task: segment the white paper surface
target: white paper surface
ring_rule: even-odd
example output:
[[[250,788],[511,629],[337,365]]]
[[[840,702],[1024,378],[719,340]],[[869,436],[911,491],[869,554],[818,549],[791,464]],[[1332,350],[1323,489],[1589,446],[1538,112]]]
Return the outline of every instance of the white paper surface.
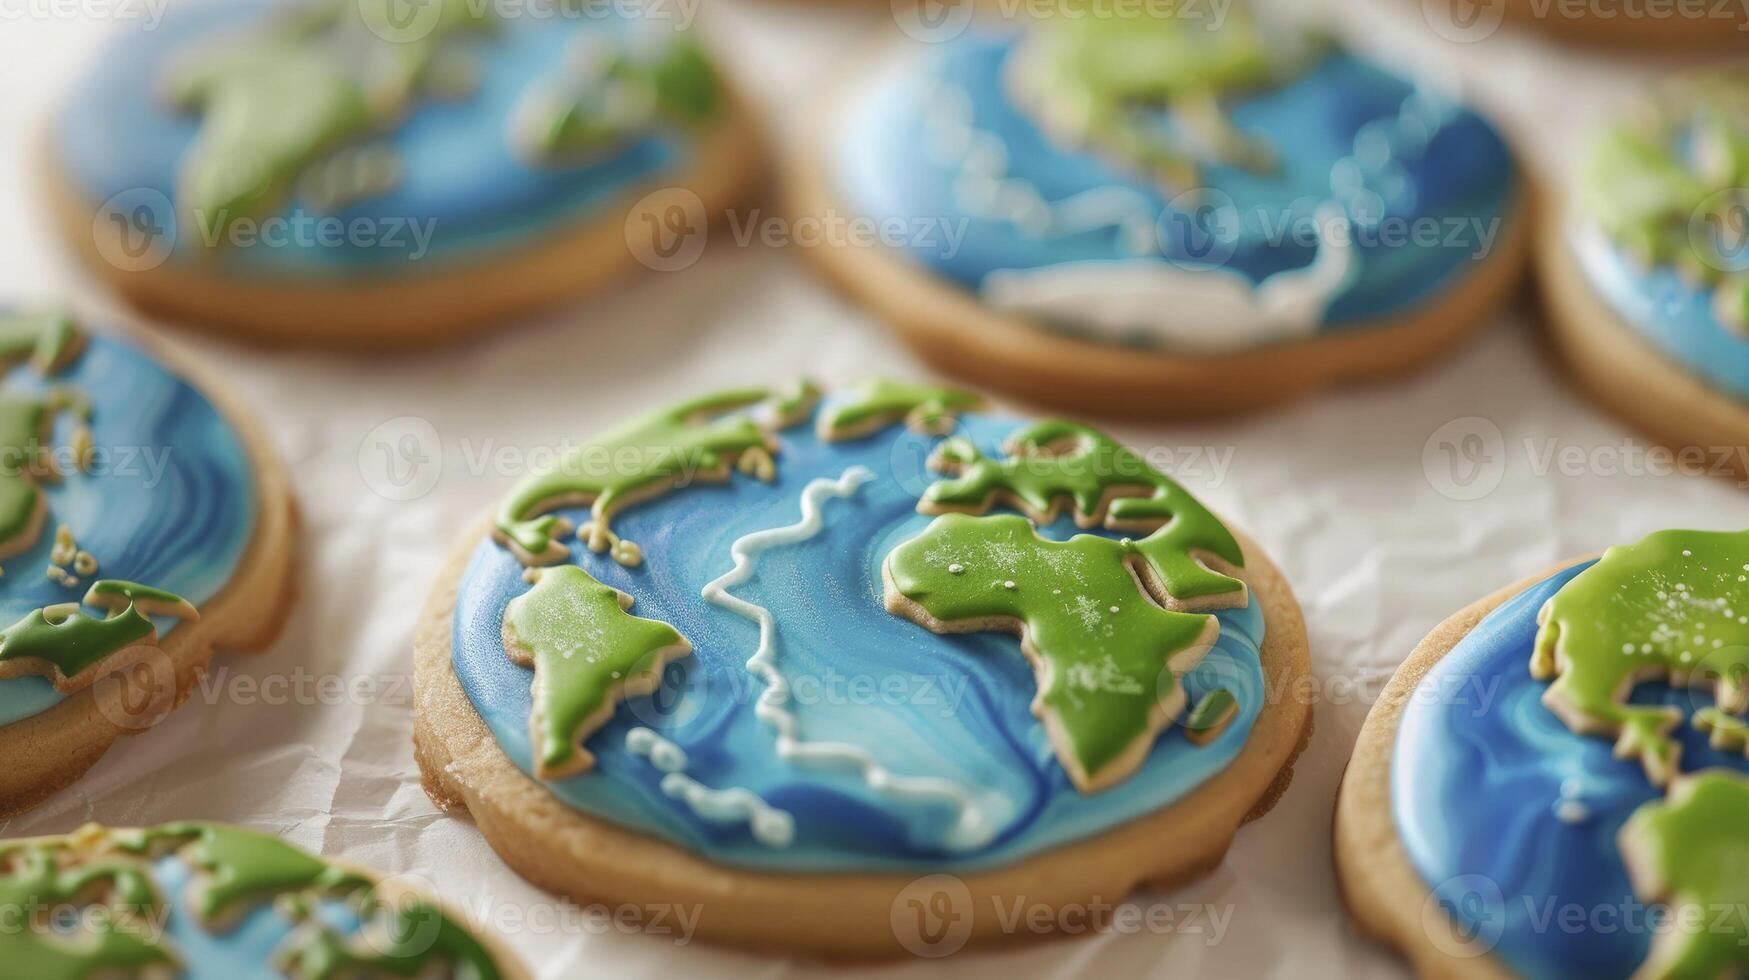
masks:
[[[264,656],[220,658],[206,687],[160,729],[120,745],[80,784],[3,829],[7,835],[70,831],[87,819],[128,826],[181,818],[223,819],[279,832],[301,845],[389,872],[415,872],[450,899],[489,912],[540,977],[810,977],[827,969],[639,934],[563,911],[501,865],[469,822],[439,814],[421,791],[411,755],[411,622],[457,529],[470,526],[518,474],[494,453],[537,448],[589,433],[631,410],[720,385],[809,374],[829,380],[922,371],[869,317],[832,296],[791,253],[735,245],[722,233],[695,269],[636,278],[615,294],[540,322],[437,353],[374,359],[258,351],[177,333],[251,397],[293,470],[305,522],[300,602],[283,638]],[[1200,884],[1138,900],[1179,927],[860,971],[869,976],[1178,976],[1393,976],[1403,969],[1345,927],[1330,865],[1330,811],[1341,770],[1373,694],[1428,628],[1474,598],[1560,559],[1676,525],[1723,529],[1749,527],[1749,494],[1728,481],[1646,471],[1648,443],[1583,401],[1560,379],[1537,342],[1535,316],[1522,306],[1442,367],[1401,383],[1335,394],[1234,424],[1115,428],[1136,446],[1184,446],[1178,477],[1266,546],[1294,583],[1309,622],[1319,688],[1315,735],[1287,794],[1270,816],[1244,829],[1222,867]],[[1656,67],[1504,31],[1483,43],[1450,43],[1429,30],[1419,0],[1327,2],[1345,34],[1380,57],[1454,77],[1512,131],[1529,161],[1559,161],[1588,123],[1656,75]],[[32,177],[40,130],[65,85],[117,15],[148,16],[157,0],[0,0],[0,295],[12,300],[74,295],[87,309],[114,304],[61,253]],[[892,30],[886,4],[709,2],[704,23],[786,140],[799,137],[805,99],[873,33]],[[406,501],[384,497],[379,442],[423,432],[425,494]],[[1451,493],[1453,466],[1472,468],[1482,495]]]

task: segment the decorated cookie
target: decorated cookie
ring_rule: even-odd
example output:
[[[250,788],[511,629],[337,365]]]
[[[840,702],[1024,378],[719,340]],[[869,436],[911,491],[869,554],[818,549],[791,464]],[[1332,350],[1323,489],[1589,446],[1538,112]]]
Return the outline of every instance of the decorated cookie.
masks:
[[[209,0],[176,6],[149,29],[130,30],[95,60],[52,126],[50,173],[64,231],[97,270],[139,305],[256,339],[341,345],[389,346],[438,341],[600,287],[644,264],[667,267],[707,218],[732,204],[756,171],[751,124],[689,30],[664,4],[644,13],[633,4],[496,4],[465,0]]]
[[[1442,354],[1502,300],[1520,273],[1525,188],[1511,153],[1495,130],[1446,91],[1403,79],[1304,32],[1275,27],[1239,4],[1216,24],[1190,10],[1140,4],[1017,20],[991,17],[951,37],[887,44],[821,116],[821,137],[796,164],[796,209],[845,228],[812,253],[843,287],[885,316],[912,345],[941,368],[1042,401],[1110,413],[1210,415],[1282,400],[1337,381],[1390,374]]]
[[[702,909],[701,933],[720,941],[846,957],[921,951],[913,902],[936,902],[930,882],[958,882],[958,944],[1014,934],[990,908],[1019,896],[1051,906],[1119,901],[1137,885],[1184,881],[1218,862],[1239,823],[1273,804],[1310,727],[1305,630],[1289,588],[1263,553],[1142,456],[1094,429],[1069,421],[1022,422],[987,412],[977,395],[934,386],[874,380],[823,395],[810,384],[722,392],[653,411],[572,446],[550,469],[522,481],[442,572],[417,636],[417,750],[428,790],[442,805],[465,806],[503,859],[535,883],[574,898],[672,903]]]
[[[10,923],[0,935],[0,953],[7,975],[45,980],[78,980],[89,977],[155,977],[209,980],[275,976],[295,980],[414,977],[436,980],[517,980],[528,975],[496,942],[477,934],[433,900],[397,879],[388,880],[320,858],[260,832],[218,824],[187,822],[135,830],[87,826],[68,836],[0,841],[0,911]]]
[[[1577,381],[1598,401],[1668,444],[1707,451],[1749,445],[1749,198],[1743,188],[1749,181],[1749,69],[1690,75],[1665,87],[1640,111],[1607,127],[1590,145],[1560,207],[1541,223],[1538,247],[1545,298],[1556,346]],[[1737,452],[1717,454],[1735,460]]]
[[[1749,532],[1664,531],[1537,576],[1469,606],[1436,628],[1403,665],[1365,722],[1336,811],[1336,859],[1348,905],[1364,931],[1401,950],[1424,976],[1635,977],[1718,978],[1749,970],[1749,928],[1742,916],[1749,807],[1749,686]]]
[[[186,697],[216,649],[256,649],[275,638],[290,602],[293,514],[286,476],[250,423],[214,386],[196,386],[185,369],[163,355],[87,329],[64,313],[0,311],[0,356],[7,366],[0,385],[0,758],[0,815],[18,813],[78,779],[121,735],[146,731]]]

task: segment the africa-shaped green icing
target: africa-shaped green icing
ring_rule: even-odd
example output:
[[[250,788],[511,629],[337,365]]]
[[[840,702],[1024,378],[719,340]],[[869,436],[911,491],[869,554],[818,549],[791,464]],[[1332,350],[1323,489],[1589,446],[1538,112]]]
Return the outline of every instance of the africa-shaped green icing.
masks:
[[[1033,709],[1043,720],[1063,766],[1079,789],[1089,793],[1125,779],[1143,761],[1155,735],[1183,709],[1185,696],[1178,678],[1205,654],[1219,634],[1215,617],[1161,608],[1174,597],[1154,592],[1168,573],[1134,543],[1083,534],[1063,542],[1042,538],[1027,519],[1016,515],[982,516],[950,514],[936,518],[925,530],[890,553],[885,566],[888,609],[940,632],[1018,631],[1040,685]]]
[[[105,618],[92,618],[79,611],[75,604],[38,608],[0,632],[0,678],[27,673],[46,673],[63,693],[90,685],[88,672],[113,655],[133,646],[155,644],[158,635],[154,624],[132,599],[119,606],[113,604],[114,598],[135,590],[163,600],[148,604],[154,614],[177,615],[194,607],[177,595],[131,583],[107,580],[94,584],[86,602],[112,612]]]
[[[1749,331],[1749,277],[1735,271],[1745,187],[1749,185],[1749,72],[1733,71],[1694,77],[1669,87],[1647,113],[1615,125],[1601,133],[1582,160],[1575,185],[1578,206],[1615,243],[1647,265],[1673,265],[1691,279],[1717,287],[1715,308],[1722,322]]]
[[[532,589],[507,604],[503,628],[506,650],[516,663],[534,669],[531,733],[534,741],[537,775],[551,780],[592,767],[594,757],[581,747],[582,740],[608,720],[616,703],[627,694],[647,689],[666,662],[690,652],[690,644],[672,625],[630,615],[631,597],[595,579],[580,567],[569,565],[542,570]]]
[[[647,130],[657,118],[681,125],[696,125],[712,119],[721,105],[721,86],[716,73],[700,47],[689,36],[677,35],[653,58],[637,56],[621,49],[608,53],[581,93],[542,107],[533,124],[533,144],[539,156],[562,159],[616,145],[633,135]]]
[[[1313,53],[1305,43],[1273,44],[1260,30],[1254,17],[1241,5],[1222,19],[1194,16],[1187,8],[1162,11],[1140,4],[1125,10],[1088,11],[1085,3],[1071,3],[1033,27],[1017,55],[1017,90],[1023,99],[1036,105],[1050,129],[1159,177],[1181,190],[1196,186],[1201,165],[1216,162],[1255,169],[1272,167],[1276,156],[1268,146],[1236,130],[1219,105],[1220,98],[1270,84],[1301,71]],[[1161,123],[1161,109],[1169,109],[1180,134]]]
[[[1709,770],[1675,780],[1666,799],[1641,806],[1623,827],[1619,841],[1638,895],[1647,902],[1664,902],[1672,906],[1667,928],[1658,930],[1651,954],[1635,976],[1653,978],[1715,978],[1749,973],[1749,924],[1735,911],[1749,906],[1749,807],[1749,784],[1740,775],[1722,770]]]
[[[571,448],[552,468],[523,480],[498,509],[493,535],[526,564],[555,564],[568,558],[568,549],[556,539],[568,526],[549,511],[566,506],[591,505],[593,520],[580,531],[590,549],[598,553],[612,548],[615,559],[632,566],[641,559],[638,550],[612,533],[609,525],[615,512],[626,505],[696,483],[726,480],[731,460],[763,479],[771,478],[776,443],[764,425],[742,410],[768,401],[781,417],[786,407],[795,410],[806,398],[800,390],[741,389],[713,394],[641,417]]]
[[[1182,601],[1242,591],[1242,582],[1208,568],[1193,556],[1205,552],[1235,567],[1243,567],[1243,551],[1229,530],[1194,497],[1127,447],[1090,427],[1078,423],[1051,420],[1030,425],[1009,439],[1006,459],[985,458],[968,439],[946,440],[931,459],[931,466],[951,476],[927,488],[918,506],[924,513],[984,513],[998,506],[1014,506],[1042,524],[1055,519],[1066,501],[1079,526],[1153,532],[1133,546],[1157,572],[1170,595]]]
[[[1553,679],[1543,701],[1576,732],[1616,735],[1618,755],[1641,758],[1650,779],[1661,787],[1676,773],[1680,747],[1670,736],[1681,715],[1672,707],[1629,704],[1628,698],[1637,682],[1669,678],[1674,683],[1713,687],[1720,710],[1736,716],[1749,707],[1749,690],[1743,675],[1749,668],[1749,532],[1673,531],[1654,533],[1635,545],[1610,548],[1601,560],[1569,581],[1544,605],[1531,664],[1533,676]]]
[[[0,908],[21,917],[0,930],[0,973],[37,980],[81,980],[109,973],[132,975],[151,967],[173,968],[178,960],[146,928],[153,920],[159,897],[140,863],[125,859],[100,859],[78,862],[65,847],[46,841],[0,848]],[[85,934],[74,937],[52,931],[46,919],[49,910],[94,904],[107,905],[115,914],[80,918]]]
[[[393,124],[416,100],[444,45],[464,32],[482,30],[493,21],[492,5],[466,0],[427,0],[408,16],[398,0],[314,0],[256,35],[230,38],[185,58],[167,79],[170,96],[179,107],[204,113],[202,129],[183,161],[178,193],[180,210],[194,221],[205,241],[218,245],[234,222],[268,213],[285,198],[298,174],[341,145]]]
[[[819,437],[824,441],[839,441],[866,436],[902,421],[915,431],[933,433],[946,432],[959,414],[981,408],[984,402],[981,396],[949,387],[911,384],[883,379],[871,379],[860,383],[830,401],[820,415],[817,425]]]

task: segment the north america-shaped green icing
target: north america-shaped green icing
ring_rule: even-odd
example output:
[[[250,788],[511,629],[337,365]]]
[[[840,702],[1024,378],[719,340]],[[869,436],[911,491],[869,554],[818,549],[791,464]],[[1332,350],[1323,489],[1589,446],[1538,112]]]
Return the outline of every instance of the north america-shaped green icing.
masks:
[[[918,506],[923,513],[984,513],[1001,505],[1019,509],[1041,524],[1054,520],[1066,505],[1079,526],[1148,532],[1134,547],[1157,573],[1168,593],[1181,601],[1241,592],[1244,583],[1211,569],[1192,556],[1207,553],[1237,568],[1244,565],[1242,549],[1227,527],[1176,482],[1123,445],[1089,425],[1052,419],[1028,426],[1008,439],[1006,459],[986,458],[969,440],[958,438],[945,441],[931,459],[931,466],[949,477],[929,486]]]
[[[442,47],[463,33],[484,30],[493,23],[492,5],[466,0],[427,0],[407,11],[399,0],[310,0],[270,27],[255,34],[229,38],[191,54],[175,66],[166,83],[175,105],[204,115],[201,130],[183,161],[178,190],[179,210],[192,219],[206,241],[217,245],[235,222],[269,213],[285,199],[299,173],[342,145],[395,123],[421,94]]]
[[[1037,103],[1052,128],[1184,190],[1196,186],[1202,165],[1216,162],[1260,170],[1274,165],[1274,151],[1234,127],[1219,104],[1222,97],[1261,87],[1301,71],[1312,51],[1270,43],[1246,7],[1235,7],[1222,19],[1192,16],[1189,10],[1158,11],[1139,6],[1123,11],[1088,11],[1085,4],[1072,3],[1034,25],[1017,56],[1021,95]],[[1178,130],[1161,124],[1160,110],[1169,108]]]
[[[581,742],[609,719],[615,705],[626,695],[647,688],[667,661],[691,652],[689,643],[672,625],[630,615],[631,597],[602,583],[578,566],[568,565],[541,570],[532,589],[507,604],[503,629],[506,650],[514,661],[535,671],[530,722],[537,775],[550,780],[591,768],[594,757],[581,747]]]
[[[1629,704],[1628,698],[1637,682],[1666,679],[1677,685],[1711,686],[1723,713],[1739,716],[1749,705],[1749,689],[1744,679],[1749,663],[1749,532],[1708,532],[1675,530],[1654,533],[1635,545],[1611,547],[1598,562],[1566,583],[1543,607],[1531,664],[1533,676],[1552,680],[1543,701],[1576,732],[1617,736],[1617,754],[1640,759],[1654,785],[1664,785],[1677,771],[1680,746],[1670,735],[1682,717],[1674,707]]]
[[[949,387],[898,382],[886,379],[869,379],[855,385],[830,401],[822,411],[816,427],[822,441],[840,441],[866,436],[902,421],[914,431],[938,434],[947,430],[959,414],[984,407],[982,396]]]
[[[1179,678],[1211,647],[1220,629],[1214,616],[1161,608],[1174,599],[1160,584],[1175,568],[1161,566],[1135,543],[1084,534],[1062,542],[1042,538],[1027,519],[1016,515],[977,516],[950,514],[936,518],[921,534],[892,551],[885,564],[888,609],[942,632],[1017,631],[1039,681],[1035,707],[1071,780],[1086,793],[1125,779],[1144,759],[1155,734],[1183,710],[1185,698]]]
[[[1635,975],[1650,978],[1716,978],[1749,973],[1749,924],[1738,911],[1749,905],[1749,784],[1738,774],[1718,769],[1676,779],[1666,799],[1643,805],[1624,826],[1619,839],[1637,893],[1644,901],[1669,903],[1672,913],[1666,928],[1658,930],[1650,956]]]
[[[111,612],[104,618],[93,618],[80,611],[75,603],[39,608],[0,631],[0,677],[16,676],[24,672],[45,672],[58,689],[67,692],[89,685],[87,673],[113,655],[133,646],[156,644],[157,630],[147,613],[192,618],[197,614],[187,600],[165,591],[118,580],[103,580],[93,584],[84,603]]]
[[[1749,332],[1749,278],[1740,270],[1740,246],[1749,230],[1743,227],[1744,187],[1749,185],[1749,71],[1712,72],[1669,87],[1648,111],[1605,129],[1587,151],[1577,172],[1576,196],[1579,207],[1616,244],[1646,266],[1673,265],[1689,279],[1716,287],[1715,310],[1721,322]]]
[[[592,519],[579,533],[596,553],[611,549],[621,564],[636,565],[642,554],[612,533],[610,523],[615,512],[631,503],[659,496],[674,489],[728,478],[730,461],[764,480],[773,475],[772,453],[778,448],[769,428],[743,410],[766,403],[777,417],[775,426],[789,425],[812,404],[809,386],[799,385],[793,389],[750,388],[720,392],[643,416],[573,447],[549,469],[524,479],[498,508],[493,535],[527,565],[555,564],[568,558],[568,549],[555,539],[569,528],[552,510],[568,506],[591,505]]]

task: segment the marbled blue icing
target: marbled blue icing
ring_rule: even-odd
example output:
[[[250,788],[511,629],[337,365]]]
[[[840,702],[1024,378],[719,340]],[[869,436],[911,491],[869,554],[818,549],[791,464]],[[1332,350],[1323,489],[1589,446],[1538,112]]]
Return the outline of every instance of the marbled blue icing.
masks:
[[[658,174],[686,166],[692,151],[685,137],[675,132],[656,132],[597,159],[561,166],[535,166],[517,155],[510,139],[512,108],[534,88],[559,76],[567,50],[587,31],[608,37],[628,29],[625,22],[594,15],[503,21],[495,35],[457,39],[479,65],[479,87],[463,99],[419,101],[396,131],[369,141],[387,143],[400,159],[401,177],[392,190],[340,209],[332,217],[371,220],[384,238],[411,219],[431,223],[430,256],[476,258],[529,245],[539,237],[566,228]],[[153,30],[131,27],[103,50],[71,94],[53,129],[59,158],[76,187],[95,205],[128,191],[128,202],[150,203],[141,189],[174,201],[180,165],[199,128],[199,115],[177,111],[162,95],[164,76],[174,59],[213,40],[261,26],[272,13],[299,0],[226,0],[175,6]],[[223,249],[221,259],[247,271],[268,275],[340,275],[348,272],[408,270],[419,249],[410,233],[402,233],[402,244],[324,246],[308,242]],[[179,228],[178,249],[189,254],[203,250],[197,231]],[[293,200],[286,206],[284,216],[327,217]],[[175,216],[154,214],[162,224]]]
[[[156,860],[151,870],[160,895],[169,905],[165,937],[184,964],[178,980],[283,980],[284,974],[274,967],[275,954],[297,929],[297,924],[280,913],[272,902],[258,903],[234,925],[212,930],[200,923],[197,911],[188,904],[189,888],[195,873],[178,853],[170,853]],[[313,910],[327,926],[344,936],[356,934],[360,924],[357,914],[344,901],[328,900],[318,903]]]
[[[1571,240],[1589,282],[1607,304],[1625,321],[1660,352],[1727,395],[1749,401],[1749,336],[1720,322],[1714,305],[1715,289],[1684,278],[1674,266],[1642,267],[1594,230],[1578,230]]]
[[[1648,782],[1640,762],[1614,758],[1611,738],[1575,734],[1540,701],[1548,682],[1532,679],[1529,668],[1538,611],[1546,600],[1590,563],[1581,563],[1538,584],[1493,611],[1427,674],[1403,713],[1391,770],[1392,802],[1399,838],[1416,870],[1441,899],[1460,930],[1493,942],[1493,955],[1524,977],[1603,978],[1630,976],[1646,956],[1653,936],[1643,926],[1648,909],[1635,898],[1616,842],[1619,829],[1636,808],[1663,795]],[[1712,704],[1709,692],[1642,683],[1632,700],[1677,706],[1686,719],[1679,728],[1684,771],[1722,766],[1749,773],[1743,754],[1717,752],[1688,722],[1694,711]],[[1559,913],[1572,907],[1585,910],[1587,926],[1563,930]],[[1576,800],[1583,818],[1571,823],[1556,815],[1564,800]]]
[[[1131,779],[1087,797],[1072,787],[1029,707],[1037,686],[1015,638],[1002,634],[938,636],[883,609],[881,562],[931,520],[914,509],[931,479],[924,462],[935,440],[894,427],[864,439],[824,445],[806,425],[785,431],[775,484],[737,477],[728,485],[687,488],[619,514],[614,529],[645,548],[646,566],[627,570],[571,541],[572,554],[592,575],[635,596],[634,614],[669,621],[693,642],[694,655],[670,666],[662,692],[621,704],[611,721],[587,741],[598,768],[548,785],[561,800],[582,812],[667,839],[719,863],[792,872],[991,867],[1109,829],[1177,801],[1235,759],[1264,703],[1259,651],[1264,626],[1258,605],[1220,612],[1220,642],[1186,681],[1191,699],[1218,686],[1231,690],[1241,706],[1234,722],[1206,747],[1194,747],[1176,726],[1161,735],[1148,761]],[[983,849],[950,853],[941,846],[955,808],[895,803],[870,791],[854,773],[828,773],[777,759],[772,731],[753,715],[763,685],[744,669],[759,640],[755,623],[700,597],[702,586],[731,568],[730,546],[745,534],[797,522],[802,489],[815,478],[835,479],[859,463],[877,475],[851,498],[825,502],[823,532],[803,543],[766,552],[751,580],[730,592],[771,610],[778,625],[777,668],[790,680],[802,739],[850,741],[899,776],[945,778],[974,788],[998,815],[1000,833]],[[504,651],[501,629],[505,604],[528,588],[508,551],[486,540],[466,568],[454,616],[453,667],[469,697],[514,765],[530,773],[530,671],[513,665]],[[795,817],[796,839],[788,849],[771,849],[753,840],[745,824],[708,823],[658,789],[662,773],[624,747],[628,730],[648,725],[686,751],[687,775],[713,788],[744,786]],[[1016,422],[973,415],[961,429],[991,453]],[[1049,533],[1072,532],[1066,520]],[[562,511],[580,522],[586,511]]]
[[[1308,221],[1318,203],[1338,200],[1358,227],[1368,214],[1405,228],[1418,221],[1443,232],[1460,227],[1460,241],[1391,247],[1356,236],[1360,271],[1325,311],[1326,330],[1393,316],[1431,298],[1463,277],[1483,243],[1503,237],[1517,214],[1520,194],[1515,164],[1499,134],[1477,115],[1356,58],[1336,54],[1279,88],[1237,98],[1228,107],[1235,128],[1264,137],[1280,157],[1277,171],[1260,175],[1222,164],[1203,168],[1201,186],[1231,198],[1243,229],[1226,264],[1255,283],[1274,273],[1308,266],[1317,250],[1315,240],[1280,233],[1287,221]],[[964,227],[964,243],[956,250],[944,248],[941,238],[910,243],[907,254],[942,276],[975,291],[992,271],[1037,269],[1072,262],[1134,259],[1116,227],[1063,237],[1040,238],[1021,233],[1012,222],[967,213],[955,188],[961,167],[941,153],[924,120],[946,92],[964,92],[970,99],[973,126],[1006,144],[1008,175],[1035,185],[1046,202],[1059,202],[1095,188],[1122,187],[1144,200],[1146,214],[1157,219],[1152,254],[1163,259],[1202,261],[1219,248],[1191,237],[1197,224],[1168,204],[1182,190],[1161,187],[1097,156],[1054,142],[1009,96],[1004,75],[1015,41],[1014,35],[972,32],[953,42],[897,51],[860,87],[843,116],[831,159],[837,195],[853,212],[912,228],[929,219]],[[1407,104],[1416,119],[1444,121],[1435,127],[1413,126],[1391,136],[1392,124]]]
[[[0,624],[10,624],[42,606],[80,600],[90,576],[77,588],[66,588],[46,579],[56,525],[69,525],[81,547],[99,559],[99,577],[136,581],[175,592],[199,606],[216,596],[230,580],[253,534],[257,518],[255,482],[247,450],[238,435],[204,396],[134,347],[102,336],[89,336],[85,351],[72,366],[45,380],[23,365],[5,377],[5,392],[31,392],[59,385],[72,386],[91,400],[93,445],[109,458],[86,475],[73,470],[46,488],[49,515],[35,547],[0,563]],[[63,699],[47,680],[35,676],[0,681],[0,726],[38,714]],[[54,444],[64,447],[72,424],[62,419]],[[175,620],[160,619],[161,634],[175,629]]]

